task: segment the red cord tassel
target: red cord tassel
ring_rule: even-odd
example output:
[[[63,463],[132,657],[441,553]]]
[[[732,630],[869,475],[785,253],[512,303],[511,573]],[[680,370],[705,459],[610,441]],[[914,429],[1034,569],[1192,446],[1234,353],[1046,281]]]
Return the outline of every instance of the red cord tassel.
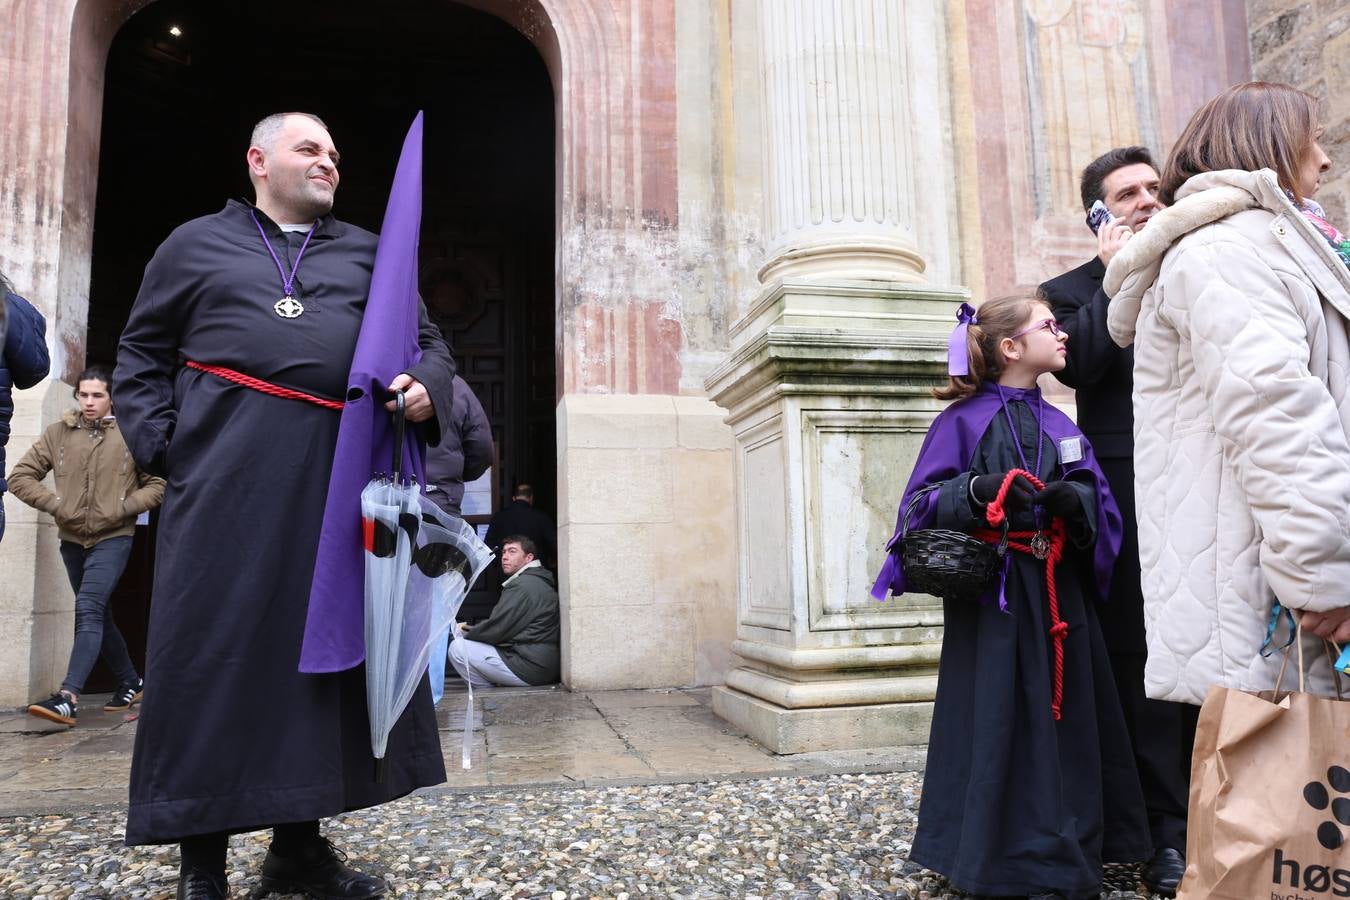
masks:
[[[1057,722],[1062,716],[1064,681],[1064,640],[1070,627],[1060,618],[1055,569],[1062,558],[1067,536],[1063,521],[1057,518],[1052,521],[1048,531],[1048,546],[1044,553],[1048,606],[1051,624],[1049,630],[1054,652],[1052,688],[1052,716]],[[1046,487],[1036,476],[1022,469],[1013,469],[1008,472],[995,498],[986,506],[986,520],[997,529],[1006,519],[1006,497],[1014,479],[1019,475],[1026,478],[1038,491]],[[1037,552],[1030,543],[1022,543],[1034,538],[1038,532],[1009,532],[1007,546],[1011,549],[1035,556]],[[975,535],[990,543],[998,543],[1003,537],[1002,531],[982,530]]]

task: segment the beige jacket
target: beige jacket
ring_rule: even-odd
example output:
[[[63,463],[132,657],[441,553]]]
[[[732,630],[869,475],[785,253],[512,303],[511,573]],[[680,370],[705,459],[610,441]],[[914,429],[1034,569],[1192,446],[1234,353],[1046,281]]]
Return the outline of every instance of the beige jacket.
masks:
[[[60,539],[89,547],[108,538],[133,534],[136,516],[159,505],[164,496],[165,480],[139,472],[112,417],[104,423],[90,424],[78,410],[68,410],[60,421],[52,424],[20,460],[8,477],[10,491],[23,502],[53,516],[58,526]],[[54,473],[55,491],[49,490],[41,483],[49,471]]]
[[[1107,324],[1117,344],[1135,346],[1134,390],[1136,499],[1148,652],[1145,688],[1150,697],[1199,703],[1212,682],[1248,690],[1273,687],[1280,655],[1263,659],[1259,653],[1274,599],[1293,609],[1324,610],[1350,605],[1350,273],[1278,186],[1274,172],[1212,171],[1185,183],[1174,206],[1158,214],[1110,263],[1103,287],[1112,299]],[[1320,642],[1307,642],[1314,690],[1329,690],[1329,670]]]

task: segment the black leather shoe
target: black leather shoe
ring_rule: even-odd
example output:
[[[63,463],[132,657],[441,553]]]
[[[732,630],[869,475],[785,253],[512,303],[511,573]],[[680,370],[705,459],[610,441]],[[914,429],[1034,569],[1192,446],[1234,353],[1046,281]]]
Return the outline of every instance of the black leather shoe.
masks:
[[[228,900],[229,896],[228,884],[223,874],[198,868],[192,868],[185,871],[181,871],[177,889],[177,900]]]
[[[1149,891],[1165,897],[1174,897],[1185,870],[1185,859],[1181,852],[1171,848],[1164,847],[1157,850],[1145,865],[1142,872],[1142,881]]]
[[[345,865],[346,855],[327,840],[321,838],[308,844],[302,852],[294,856],[281,856],[270,849],[264,861],[258,896],[264,896],[269,893],[303,893],[316,900],[373,900],[383,897],[388,888],[383,879],[360,873]]]

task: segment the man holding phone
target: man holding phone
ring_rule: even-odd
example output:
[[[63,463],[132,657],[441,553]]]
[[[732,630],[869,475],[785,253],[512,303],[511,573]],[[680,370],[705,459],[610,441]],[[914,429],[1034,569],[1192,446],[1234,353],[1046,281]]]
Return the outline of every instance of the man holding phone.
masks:
[[[1078,424],[1091,443],[1124,516],[1124,532],[1108,601],[1101,606],[1100,617],[1148,811],[1154,852],[1142,875],[1149,890],[1172,897],[1183,874],[1190,757],[1194,736],[1196,707],[1145,698],[1143,676],[1146,651],[1134,500],[1132,387],[1133,381],[1133,350],[1116,346],[1107,332],[1107,311],[1110,299],[1101,288],[1107,266],[1116,253],[1164,207],[1158,198],[1160,178],[1149,151],[1141,145],[1114,149],[1088,164],[1081,177],[1081,197],[1090,228],[1098,235],[1098,254],[1086,263],[1039,286],[1061,326],[1070,334],[1067,365],[1056,377],[1077,392]]]

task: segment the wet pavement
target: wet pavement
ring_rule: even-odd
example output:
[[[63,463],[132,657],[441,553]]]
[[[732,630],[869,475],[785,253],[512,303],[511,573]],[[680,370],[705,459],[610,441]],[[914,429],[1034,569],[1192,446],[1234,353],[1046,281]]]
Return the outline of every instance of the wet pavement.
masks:
[[[838,772],[917,771],[923,767],[923,748],[828,752],[778,756],[760,747],[712,712],[707,689],[573,692],[558,688],[499,688],[475,691],[470,769],[461,768],[466,696],[458,685],[450,687],[437,710],[449,780],[431,792],[518,785],[600,786],[778,775],[818,775]],[[73,728],[39,719],[17,710],[0,715],[0,816],[75,812],[93,806],[125,802],[136,723],[135,714],[102,712],[107,694],[82,696],[77,725]]]

